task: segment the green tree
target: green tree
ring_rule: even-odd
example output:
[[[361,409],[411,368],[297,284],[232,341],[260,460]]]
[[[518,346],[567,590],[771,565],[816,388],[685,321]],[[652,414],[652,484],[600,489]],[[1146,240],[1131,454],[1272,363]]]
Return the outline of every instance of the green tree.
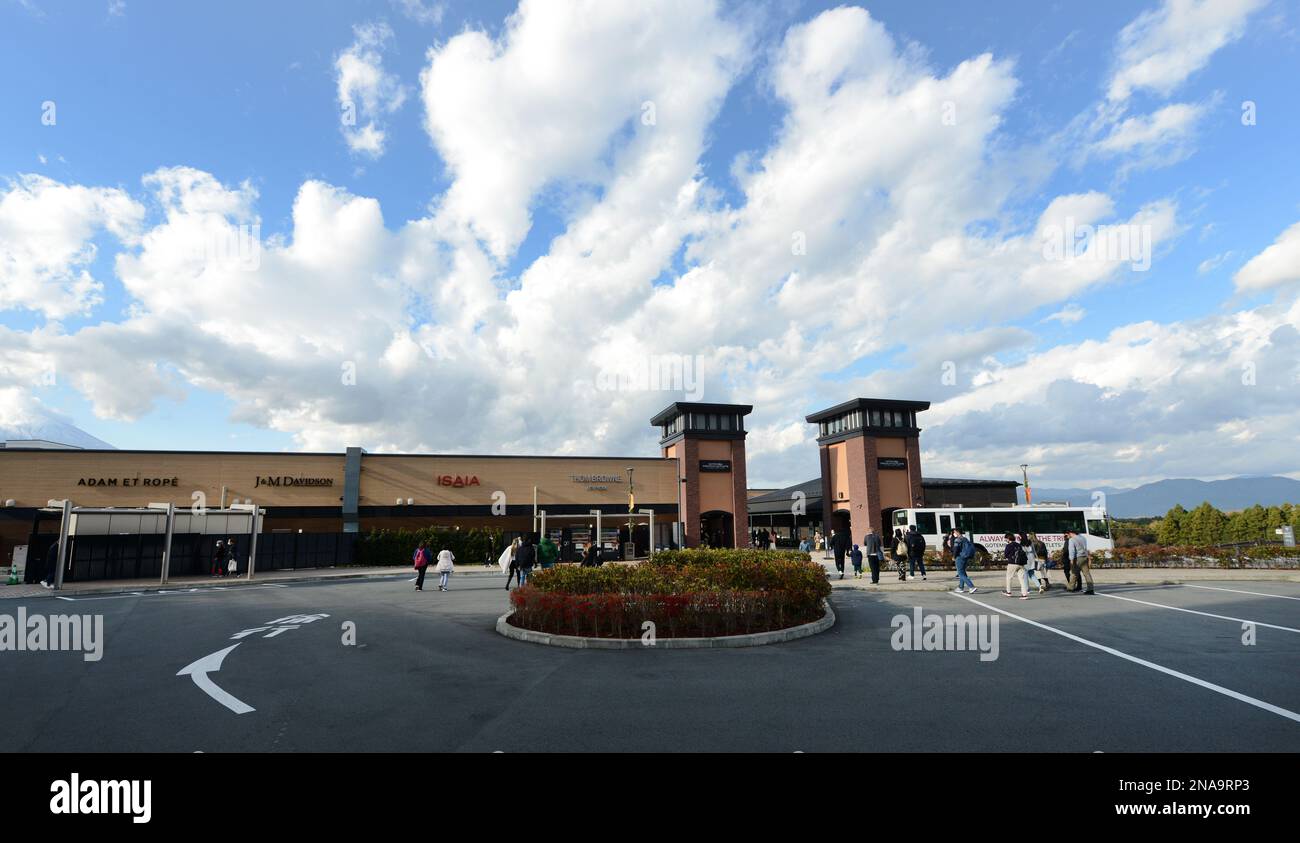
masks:
[[[1185,528],[1179,531],[1184,543],[1195,545],[1209,545],[1221,543],[1226,535],[1227,519],[1222,512],[1206,501],[1189,513],[1185,521]]]
[[[1161,519],[1157,534],[1157,540],[1160,545],[1169,546],[1182,544],[1182,523],[1188,514],[1181,505],[1176,505]]]

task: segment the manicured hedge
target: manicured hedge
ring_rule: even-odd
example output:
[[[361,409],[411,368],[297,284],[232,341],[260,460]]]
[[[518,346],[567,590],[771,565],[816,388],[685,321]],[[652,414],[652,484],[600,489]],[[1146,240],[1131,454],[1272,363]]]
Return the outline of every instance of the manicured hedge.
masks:
[[[527,585],[511,593],[513,625],[554,634],[618,638],[640,638],[645,621],[653,622],[658,637],[706,637],[780,629],[817,620],[824,613],[823,602],[831,591],[824,569],[799,552],[736,550],[658,552],[651,561],[634,565],[608,565],[592,568],[561,566],[534,572]]]
[[[358,540],[356,551],[356,564],[367,566],[385,566],[410,565],[415,551],[421,541],[425,541],[435,554],[444,549],[451,550],[459,564],[481,564],[488,558],[494,561],[504,546],[501,531],[477,528],[466,530],[430,527],[417,530],[375,530],[365,534]]]

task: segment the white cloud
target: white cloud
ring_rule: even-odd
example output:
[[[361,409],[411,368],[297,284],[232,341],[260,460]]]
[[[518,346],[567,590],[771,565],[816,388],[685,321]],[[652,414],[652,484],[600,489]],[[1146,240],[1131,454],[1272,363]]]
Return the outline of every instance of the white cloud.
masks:
[[[1108,135],[1094,145],[1097,150],[1107,154],[1137,152],[1149,155],[1159,153],[1171,163],[1184,157],[1186,142],[1196,125],[1206,112],[1206,106],[1180,103],[1163,107],[1152,114],[1127,118],[1112,127]]]
[[[465,31],[429,52],[429,63],[421,76],[427,131],[456,179],[440,203],[440,217],[484,241],[497,261],[510,256],[530,229],[529,201],[546,186],[560,183],[571,190],[613,183],[628,160],[673,171],[680,160],[697,161],[704,129],[737,72],[742,55],[742,34],[718,18],[715,3],[690,0],[656,3],[550,3],[524,0],[498,39],[478,30]]]
[[[417,23],[435,25],[441,22],[446,10],[445,4],[440,2],[426,2],[426,0],[392,0],[392,4],[407,18]]]
[[[387,137],[383,119],[401,107],[406,97],[406,90],[396,75],[386,72],[383,67],[383,53],[394,37],[391,29],[385,22],[354,26],[354,43],[335,58],[336,81],[342,133],[352,151],[377,158],[383,154]]]
[[[1205,274],[1215,269],[1232,256],[1234,252],[1230,250],[1206,259],[1199,264],[1197,270],[1198,274]]]
[[[125,243],[132,243],[144,214],[143,207],[121,190],[67,185],[42,176],[29,174],[9,183],[0,193],[0,310],[23,308],[40,312],[52,320],[90,311],[101,299],[102,284],[89,271],[99,251],[93,239],[106,231]]]
[[[1115,66],[1106,94],[1111,101],[1124,101],[1136,90],[1149,90],[1166,97],[1191,75],[1205,66],[1215,52],[1240,38],[1245,30],[1246,18],[1265,3],[1261,0],[1165,0],[1159,8],[1143,13],[1120,32]]]
[[[1282,232],[1274,243],[1248,261],[1234,276],[1235,287],[1241,291],[1256,291],[1274,287],[1300,280],[1300,223],[1296,223]]]
[[[1045,317],[1044,321],[1056,321],[1063,325],[1069,325],[1074,324],[1082,320],[1086,315],[1086,310],[1076,304],[1071,303],[1064,308]]]

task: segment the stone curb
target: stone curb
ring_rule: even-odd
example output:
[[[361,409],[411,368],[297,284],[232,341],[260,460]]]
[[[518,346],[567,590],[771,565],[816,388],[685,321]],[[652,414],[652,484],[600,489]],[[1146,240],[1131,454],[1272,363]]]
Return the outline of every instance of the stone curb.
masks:
[[[543,645],[582,649],[607,649],[611,650],[733,648],[760,646],[786,642],[808,637],[823,632],[835,624],[836,618],[829,601],[824,601],[825,613],[820,620],[785,629],[740,635],[699,638],[660,638],[652,645],[643,644],[640,639],[612,639],[548,634],[515,627],[507,622],[510,611],[499,617],[496,624],[496,631],[507,638]]]

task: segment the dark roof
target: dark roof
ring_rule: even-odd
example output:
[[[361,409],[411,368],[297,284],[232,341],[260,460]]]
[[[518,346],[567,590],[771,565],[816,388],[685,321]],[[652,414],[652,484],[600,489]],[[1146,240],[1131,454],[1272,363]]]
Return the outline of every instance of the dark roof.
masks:
[[[651,425],[661,426],[669,423],[679,414],[687,412],[714,413],[735,413],[743,416],[752,413],[753,405],[692,402],[674,402],[654,416],[650,421]]]
[[[874,408],[919,412],[929,410],[930,402],[892,399],[855,398],[836,406],[815,412],[807,416],[805,420],[810,423],[815,423],[834,418],[853,410]]]

